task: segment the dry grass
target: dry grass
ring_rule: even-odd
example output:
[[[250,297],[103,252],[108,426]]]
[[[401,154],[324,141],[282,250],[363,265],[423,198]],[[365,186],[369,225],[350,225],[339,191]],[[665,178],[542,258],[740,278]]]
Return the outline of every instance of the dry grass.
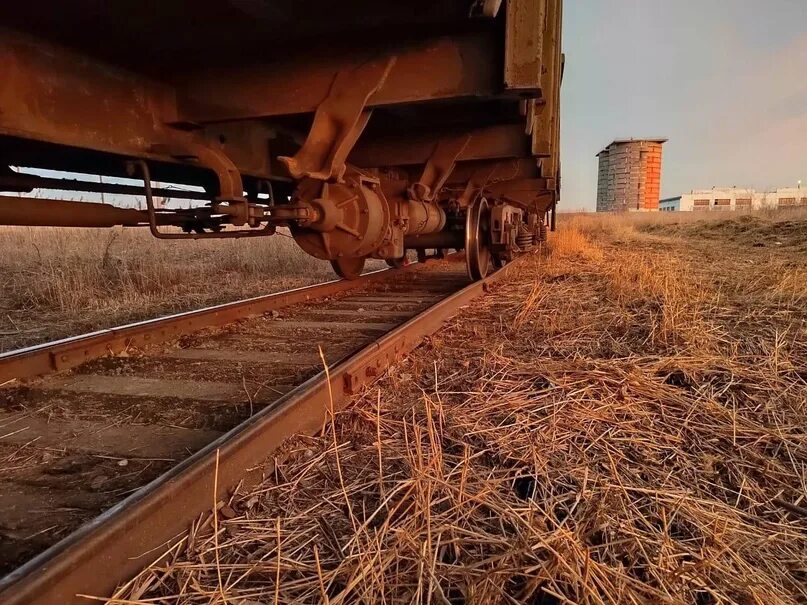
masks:
[[[787,274],[774,274],[788,261],[798,276],[807,258],[796,252],[798,243],[762,250],[656,228],[651,236],[620,224],[614,231],[589,219],[589,228],[570,220],[555,237],[550,254],[525,260],[517,283],[501,285],[386,375],[317,437],[299,437],[286,444],[263,483],[238,495],[196,526],[165,560],[153,566],[120,591],[116,603],[139,603],[263,605],[273,603],[591,603],[781,604],[807,602],[807,344],[802,285]],[[756,218],[759,234],[773,227]],[[630,247],[614,244],[630,236]]]
[[[637,231],[650,231],[659,230],[667,233],[674,232],[677,226],[715,227],[721,230],[732,224],[765,223],[785,223],[790,221],[803,222],[807,217],[807,208],[797,207],[790,209],[774,209],[726,212],[717,211],[707,212],[641,212],[624,214],[620,213],[570,213],[561,215],[561,223],[567,228],[580,230],[589,235],[604,235],[610,237],[618,237],[623,234]]]
[[[159,241],[143,230],[125,229],[104,230],[0,227],[0,351],[20,346],[126,322],[284,289],[334,278],[330,265],[303,254],[290,238],[281,236],[241,240]]]

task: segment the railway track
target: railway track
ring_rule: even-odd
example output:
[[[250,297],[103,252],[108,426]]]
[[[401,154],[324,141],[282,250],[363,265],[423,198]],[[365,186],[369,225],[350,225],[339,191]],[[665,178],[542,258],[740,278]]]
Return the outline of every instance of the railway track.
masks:
[[[374,273],[352,282],[338,281],[114,329],[0,355],[0,454],[6,460],[0,478],[0,565],[5,576],[0,582],[0,604],[88,602],[77,594],[106,595],[148,563],[212,505],[213,499],[222,500],[237,486],[259,480],[274,449],[292,434],[312,432],[321,427],[331,405],[338,408],[454,313],[509,270],[506,266],[483,281],[470,283],[461,264],[449,260]]]

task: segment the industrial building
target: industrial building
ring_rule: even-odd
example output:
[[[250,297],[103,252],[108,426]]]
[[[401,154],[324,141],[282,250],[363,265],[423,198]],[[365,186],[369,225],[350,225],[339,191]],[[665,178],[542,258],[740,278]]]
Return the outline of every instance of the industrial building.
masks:
[[[661,138],[654,139],[619,139],[614,141],[598,154],[599,162],[597,205],[597,212],[652,211],[659,210],[662,161],[662,145],[668,140]]]
[[[659,204],[659,210],[667,212],[680,211],[725,211],[771,209],[799,207],[807,207],[807,188],[798,187],[794,188],[782,188],[765,192],[757,192],[755,189],[733,188],[715,188],[708,190],[695,190],[687,194],[662,200]]]

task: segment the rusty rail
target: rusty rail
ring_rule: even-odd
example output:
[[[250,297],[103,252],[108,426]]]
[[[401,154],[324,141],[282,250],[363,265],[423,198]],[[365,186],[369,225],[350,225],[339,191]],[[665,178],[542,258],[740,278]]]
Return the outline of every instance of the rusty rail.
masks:
[[[299,303],[331,296],[360,288],[389,277],[389,269],[383,269],[368,273],[353,281],[337,280],[223,304],[130,324],[8,352],[0,355],[0,386],[10,380],[27,378],[72,368],[91,360],[111,354],[117,354],[129,348],[155,344],[206,328],[224,325],[234,321],[258,315]],[[411,270],[417,265],[413,264],[398,270]]]
[[[88,602],[81,595],[109,595],[117,586],[131,578],[179,538],[194,520],[209,511],[215,484],[217,500],[225,498],[240,484],[248,485],[260,479],[256,470],[288,436],[319,430],[327,416],[332,394],[334,409],[342,409],[351,397],[393,363],[415,348],[423,338],[435,332],[452,315],[510,272],[512,264],[454,293],[335,366],[329,372],[316,375],[51,548],[0,580],[0,605],[76,604]],[[317,294],[323,296],[323,291],[339,291],[352,285],[342,282],[331,283],[177,316],[183,329],[200,324],[203,312],[211,321],[222,321],[226,313],[247,312],[256,313]],[[121,343],[150,334],[157,339],[176,335],[157,320],[91,336],[89,340],[106,337],[109,342]],[[29,360],[36,360],[47,353],[42,347],[33,347],[28,354]],[[67,350],[82,350],[79,341],[66,341]]]

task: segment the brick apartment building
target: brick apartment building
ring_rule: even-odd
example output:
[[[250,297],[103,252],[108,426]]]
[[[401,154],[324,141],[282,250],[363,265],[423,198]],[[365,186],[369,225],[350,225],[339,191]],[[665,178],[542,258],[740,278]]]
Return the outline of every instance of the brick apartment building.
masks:
[[[662,159],[662,146],[668,139],[627,139],[615,140],[598,154],[599,162],[597,205],[597,212],[648,211],[657,211],[659,206]]]

